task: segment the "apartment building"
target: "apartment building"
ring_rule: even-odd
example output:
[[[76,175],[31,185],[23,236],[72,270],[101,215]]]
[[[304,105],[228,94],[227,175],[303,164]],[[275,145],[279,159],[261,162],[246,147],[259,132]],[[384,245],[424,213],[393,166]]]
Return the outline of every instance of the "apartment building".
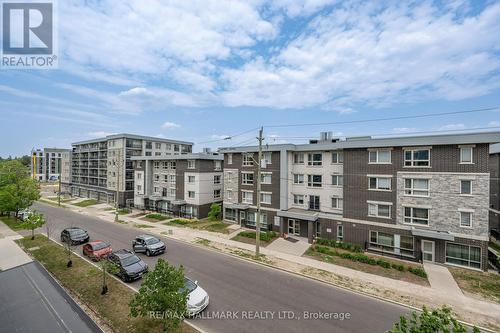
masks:
[[[500,240],[500,144],[495,144],[490,146],[490,174],[491,178],[490,195],[490,229],[492,233],[496,239]]]
[[[31,158],[31,163],[30,170],[32,178],[42,182],[49,181],[57,181],[61,175],[62,170],[71,150],[67,149],[57,148],[44,148],[42,149],[33,149],[30,154]]]
[[[202,218],[207,217],[212,203],[218,202],[222,203],[223,173],[223,155],[206,152],[204,153],[193,153],[182,155],[160,156],[148,156],[132,157],[135,169],[135,184],[134,207],[190,218]]]
[[[186,154],[191,153],[193,144],[188,142],[129,134],[116,134],[100,138],[73,143],[71,162],[71,180],[70,189],[73,196],[92,198],[102,202],[113,203],[118,202],[118,206],[132,205],[134,196],[134,170],[131,158],[135,156],[156,157]]]
[[[411,260],[423,260],[486,270],[487,266],[487,255],[490,190],[489,146],[500,141],[500,132],[451,135],[386,138],[363,137],[340,139],[325,133],[319,139],[303,145],[286,144],[264,146],[265,155],[270,161],[262,171],[271,173],[271,177],[265,176],[270,183],[262,186],[264,194],[261,198],[263,215],[261,228],[270,229],[312,241],[317,237],[340,240],[361,245],[369,251]],[[255,182],[251,178],[256,175],[255,160],[258,149],[254,147],[221,148],[224,155],[224,219],[250,227],[255,226],[256,203]]]

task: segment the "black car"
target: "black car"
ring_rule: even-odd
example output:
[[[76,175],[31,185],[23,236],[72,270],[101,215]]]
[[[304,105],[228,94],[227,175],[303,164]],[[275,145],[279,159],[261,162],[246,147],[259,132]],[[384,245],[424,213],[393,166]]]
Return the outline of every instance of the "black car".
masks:
[[[117,270],[116,275],[126,282],[132,281],[141,278],[143,274],[148,272],[148,265],[133,253],[130,250],[122,249],[111,253],[108,255],[107,259],[118,267],[118,272]]]
[[[148,256],[160,254],[164,253],[166,250],[166,245],[156,237],[149,235],[139,235],[132,241],[132,245],[133,251],[137,253],[142,252]]]
[[[87,231],[77,227],[71,227],[69,228],[65,228],[61,233],[61,242],[68,243],[69,241],[71,245],[81,244],[85,243],[89,241],[89,236],[87,232]]]

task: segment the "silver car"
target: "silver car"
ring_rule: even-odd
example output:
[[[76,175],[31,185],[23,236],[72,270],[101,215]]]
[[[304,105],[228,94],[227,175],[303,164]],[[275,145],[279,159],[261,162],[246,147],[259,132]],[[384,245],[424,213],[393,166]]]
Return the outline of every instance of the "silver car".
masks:
[[[208,306],[209,302],[209,297],[206,291],[198,285],[197,281],[193,281],[186,277],[185,280],[185,288],[188,292],[187,311],[187,315],[190,317],[194,316],[201,312]]]
[[[166,245],[161,241],[157,238],[151,235],[140,235],[135,238],[132,242],[132,247],[134,252],[139,253],[144,253],[148,256],[161,254],[166,251]]]

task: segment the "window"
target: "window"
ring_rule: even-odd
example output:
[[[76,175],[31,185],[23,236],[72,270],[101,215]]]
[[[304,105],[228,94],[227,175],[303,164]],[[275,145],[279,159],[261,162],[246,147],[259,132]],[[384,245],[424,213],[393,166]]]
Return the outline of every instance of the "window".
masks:
[[[233,162],[233,154],[228,154],[227,158],[228,156],[227,162],[228,164],[232,164]]]
[[[159,181],[160,179],[160,175],[158,174],[154,174],[154,179],[155,181]]]
[[[337,164],[343,163],[343,152],[339,151],[340,152],[332,152],[332,163]]]
[[[176,189],[170,189],[169,192],[169,196],[175,198],[176,196]]]
[[[232,200],[233,198],[233,191],[231,190],[227,190],[226,193],[227,200]]]
[[[169,175],[169,180],[171,183],[175,183],[176,181],[176,176],[174,175]]]
[[[293,176],[293,180],[294,184],[303,184],[304,182],[304,175],[302,174],[294,174]]]
[[[473,162],[473,148],[471,147],[461,147],[460,150],[460,163],[467,164],[472,164]]]
[[[460,211],[460,227],[471,228],[472,228],[472,217],[473,213],[472,212]]]
[[[390,164],[391,162],[391,151],[389,150],[373,150],[369,151],[369,163],[372,164]]]
[[[161,149],[161,143],[155,143],[155,149]]]
[[[343,176],[341,175],[332,175],[332,185],[335,186],[343,186]]]
[[[142,186],[141,185],[137,185],[137,192],[141,192],[142,190]]]
[[[481,249],[478,247],[459,244],[451,243],[446,243],[446,262],[452,264],[481,269]]]
[[[249,191],[242,191],[242,202],[245,203],[253,204],[253,192]]]
[[[168,182],[168,175],[164,175],[164,182]]]
[[[337,225],[337,239],[338,241],[342,241],[343,239],[343,234],[344,228],[343,230],[343,225]]]
[[[148,151],[146,151],[145,154],[145,156],[152,156],[152,152]]]
[[[429,179],[405,179],[405,193],[406,195],[417,196],[429,196]]]
[[[154,164],[154,168],[157,169],[161,168],[160,167],[160,162],[156,161],[152,164]]]
[[[414,255],[414,244],[413,237],[411,236],[396,235],[382,232],[374,231],[370,231],[370,248],[374,248],[380,250],[394,253],[398,253],[407,255],[412,256]],[[398,236],[400,239],[400,247],[398,248],[395,247],[395,240]]]
[[[245,185],[253,185],[254,178],[254,174],[250,172],[243,173],[242,171],[242,184]]]
[[[404,166],[409,167],[426,167],[430,166],[430,150],[428,149],[423,149],[421,150],[405,150],[404,153]]]
[[[319,196],[311,195],[309,197],[309,209],[314,210],[319,210],[320,208],[320,198]]]
[[[165,170],[169,168],[169,163],[167,162],[163,162],[162,164],[162,168]]]
[[[175,170],[176,168],[176,162],[174,161],[173,160],[170,164],[170,169]]]
[[[271,160],[272,154],[271,152],[264,152],[262,156],[262,158],[265,162],[266,166],[268,164],[272,164],[272,158]]]
[[[214,199],[220,199],[221,197],[221,191],[220,189],[216,189],[215,191],[214,189]]]
[[[391,214],[391,205],[387,204],[372,203],[368,203],[368,216],[375,217],[386,218],[390,218]]]
[[[461,180],[460,183],[460,194],[468,195],[472,194],[472,181],[470,180]]]
[[[187,168],[190,169],[195,169],[195,160],[188,160],[187,163]]]
[[[308,155],[308,163],[306,163],[310,166],[321,166],[322,164],[322,154],[320,153],[311,153],[309,154]]]
[[[236,221],[236,211],[237,210],[233,209],[226,208],[225,211],[225,219],[233,221]]]
[[[214,163],[214,170],[221,170],[222,168],[222,161],[218,160],[215,160]]]
[[[195,192],[193,191],[188,191],[188,198],[195,198]]]
[[[262,184],[271,184],[272,182],[272,173],[267,173],[267,172],[265,173],[261,173],[261,178]]]
[[[322,175],[308,175],[308,186],[311,187],[322,187]]]
[[[261,191],[261,203],[266,204],[271,204],[272,197],[271,193],[262,193]]]
[[[302,153],[294,153],[293,156],[293,163],[296,164],[304,164],[304,154]]]
[[[161,152],[155,152],[155,156],[161,156]]]
[[[243,155],[243,160],[242,165],[245,166],[252,166],[253,164],[253,154],[251,153],[246,153],[244,154]]]
[[[369,177],[369,189],[374,190],[390,190],[391,188],[391,178],[375,177]]]
[[[214,184],[220,184],[221,182],[221,176],[219,175],[214,175]]]
[[[408,207],[404,207],[404,222],[407,223],[422,225],[428,225],[429,223],[429,209],[425,208]]]
[[[303,205],[304,203],[304,195],[293,195],[294,202],[293,200],[294,205]]]
[[[142,179],[142,173],[137,173],[137,179]]]
[[[195,176],[190,176],[192,175],[188,176],[188,182],[190,183],[194,183],[195,181]]]
[[[337,209],[341,209],[343,205],[343,199],[341,198],[336,197],[332,197],[331,199],[332,204],[332,208]]]
[[[159,188],[158,187],[154,187],[153,191],[155,192],[153,193],[159,193]]]

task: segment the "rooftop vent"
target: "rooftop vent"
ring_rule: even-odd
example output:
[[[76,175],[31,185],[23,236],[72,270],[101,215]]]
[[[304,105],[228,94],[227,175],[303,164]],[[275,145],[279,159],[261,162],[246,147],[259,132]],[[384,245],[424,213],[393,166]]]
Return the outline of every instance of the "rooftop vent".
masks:
[[[205,147],[207,148],[203,148],[203,153],[206,154],[210,154],[212,153],[211,148]]]
[[[333,136],[333,132],[329,131],[331,132],[320,132],[320,138],[319,140],[315,139],[309,141],[310,144],[327,143],[335,142],[339,141],[339,138],[334,138]]]

